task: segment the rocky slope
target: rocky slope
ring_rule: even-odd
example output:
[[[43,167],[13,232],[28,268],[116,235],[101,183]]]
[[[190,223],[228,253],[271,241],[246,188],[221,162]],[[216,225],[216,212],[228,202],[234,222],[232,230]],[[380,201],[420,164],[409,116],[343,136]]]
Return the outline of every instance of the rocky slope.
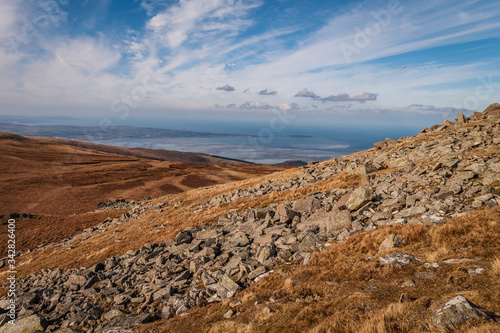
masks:
[[[122,204],[123,211],[116,209],[106,212],[93,212],[99,203],[110,200],[123,199],[128,201],[141,200],[147,196],[156,197],[162,194],[173,194],[211,185],[232,182],[283,170],[287,168],[255,165],[230,165],[233,161],[210,157],[203,160],[191,157],[202,157],[198,154],[180,153],[157,150],[149,150],[136,154],[137,150],[67,140],[27,137],[0,133],[0,218],[19,217],[17,225],[17,249],[24,251],[35,246],[65,238],[97,224],[107,217],[117,217],[126,212],[128,207]],[[7,239],[6,226],[0,226],[0,252],[6,254]],[[211,163],[189,163],[172,161],[202,161]]]
[[[425,129],[415,136],[376,143],[374,149],[302,168],[292,175],[268,180],[255,186],[221,194],[192,207],[194,213],[202,213],[216,207],[249,200],[269,199],[266,206],[230,210],[207,225],[187,227],[171,239],[145,245],[138,249],[111,257],[90,267],[64,269],[45,269],[20,281],[18,303],[20,308],[18,325],[43,328],[47,332],[125,332],[147,322],[188,315],[191,308],[228,299],[267,276],[287,273],[280,268],[284,265],[307,266],[313,254],[345,241],[354,235],[371,232],[388,226],[443,225],[453,218],[475,210],[492,209],[500,203],[500,105],[496,104],[468,119],[464,117]],[[77,235],[54,244],[43,245],[35,251],[58,246],[59,252],[87,239],[106,232],[117,226],[132,227],[134,221],[153,212],[160,217],[157,223],[167,228],[169,220],[160,220],[165,207],[181,205],[175,197],[136,204],[129,212],[120,218],[110,219]],[[476,307],[463,297],[445,305],[434,314],[434,329],[451,330],[469,319],[494,319],[494,314]],[[406,240],[392,235],[380,245],[380,255],[370,257],[381,266],[405,267],[419,264],[420,259],[410,253],[399,252],[383,253],[402,244]],[[328,186],[330,180],[341,175],[352,175],[359,178],[358,186]],[[278,200],[286,194],[309,188],[315,184],[328,184],[319,191],[313,191],[292,200]],[[475,266],[471,275],[484,273],[484,268]],[[237,314],[236,310],[228,310],[224,317],[228,319]],[[3,324],[0,332],[14,332],[9,325]],[[8,298],[0,301],[1,308],[8,306]],[[228,304],[235,309],[241,301],[236,300]],[[3,314],[1,323],[5,323],[7,314]]]

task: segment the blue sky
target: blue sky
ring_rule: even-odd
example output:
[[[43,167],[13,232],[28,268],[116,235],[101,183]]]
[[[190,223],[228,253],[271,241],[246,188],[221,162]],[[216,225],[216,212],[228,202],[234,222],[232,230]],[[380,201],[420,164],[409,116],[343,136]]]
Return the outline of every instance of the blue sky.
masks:
[[[122,120],[143,117],[167,117],[264,118],[276,112],[297,113],[304,119],[315,120],[340,118],[355,121],[371,121],[378,118],[390,123],[427,119],[453,118],[458,110],[482,110],[500,97],[500,1],[395,1],[187,0],[176,1],[144,0],[92,0],[82,1],[60,0],[0,0],[0,114],[108,117]]]

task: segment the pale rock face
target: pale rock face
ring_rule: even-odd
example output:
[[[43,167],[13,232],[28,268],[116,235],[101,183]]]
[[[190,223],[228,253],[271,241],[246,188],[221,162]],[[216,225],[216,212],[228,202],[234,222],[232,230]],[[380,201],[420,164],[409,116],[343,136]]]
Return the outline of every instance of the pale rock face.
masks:
[[[276,214],[279,216],[290,219],[292,219],[294,215],[293,211],[288,207],[285,205],[281,204],[277,207],[276,212]]]

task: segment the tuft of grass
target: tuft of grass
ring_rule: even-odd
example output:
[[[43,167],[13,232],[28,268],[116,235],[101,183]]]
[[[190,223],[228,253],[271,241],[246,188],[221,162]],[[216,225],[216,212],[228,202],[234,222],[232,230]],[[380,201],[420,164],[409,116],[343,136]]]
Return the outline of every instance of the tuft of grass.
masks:
[[[496,277],[499,278],[500,278],[500,257],[496,257],[493,261],[491,265],[491,274]]]

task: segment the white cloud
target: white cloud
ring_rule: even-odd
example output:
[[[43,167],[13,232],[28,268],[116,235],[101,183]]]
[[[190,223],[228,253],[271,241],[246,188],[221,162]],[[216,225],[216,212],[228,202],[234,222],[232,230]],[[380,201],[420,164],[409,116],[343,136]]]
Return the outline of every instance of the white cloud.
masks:
[[[7,38],[12,31],[13,25],[16,21],[16,17],[17,3],[14,1],[4,0],[0,0],[0,40]]]
[[[51,34],[53,30],[60,27],[66,20],[67,14],[56,1],[22,1],[24,0],[12,1],[0,0],[0,47],[6,50],[10,53],[15,53],[20,54],[27,53],[31,55],[35,53],[41,54],[47,45],[51,43]]]
[[[306,88],[302,90],[301,90],[293,96],[296,97],[303,97],[317,99],[315,98],[320,98],[320,96],[316,95],[314,92],[310,91]]]
[[[240,105],[239,108],[242,109],[258,109],[265,110],[274,109],[275,107],[266,102],[253,101],[249,101],[245,103]]]
[[[59,62],[65,66],[72,67],[81,72],[82,73],[96,73],[107,69],[118,62],[121,57],[120,53],[97,43],[93,40],[89,39],[83,39],[79,40],[72,40],[59,46],[55,51],[55,56]]]
[[[95,105],[108,106],[114,98],[127,91],[124,87],[133,86],[133,82],[114,76],[106,71],[109,67],[115,65],[121,57],[120,53],[90,39],[82,39],[63,42],[54,46],[51,55],[22,65],[18,64],[15,70],[15,75],[10,76],[9,85],[4,89],[3,102],[8,105],[21,101],[24,106],[39,107],[49,106],[60,107],[66,107],[87,105]]]
[[[149,16],[153,16],[155,12],[159,8],[161,8],[165,6],[165,2],[162,0],[142,0],[140,6],[146,11]]]
[[[283,111],[298,110],[299,108],[298,104],[294,103],[282,103],[284,104],[280,104],[278,108]]]
[[[213,0],[209,1],[201,0],[181,0],[178,5],[174,5],[162,12],[157,14],[148,21],[147,27],[159,35],[163,35],[169,46],[173,48],[179,47],[188,39],[190,35],[199,39],[203,38],[205,34],[200,34],[199,31],[212,32],[221,32],[234,34],[251,24],[251,21],[243,19],[249,10],[260,5],[261,1],[252,1],[248,2],[229,0]]]

